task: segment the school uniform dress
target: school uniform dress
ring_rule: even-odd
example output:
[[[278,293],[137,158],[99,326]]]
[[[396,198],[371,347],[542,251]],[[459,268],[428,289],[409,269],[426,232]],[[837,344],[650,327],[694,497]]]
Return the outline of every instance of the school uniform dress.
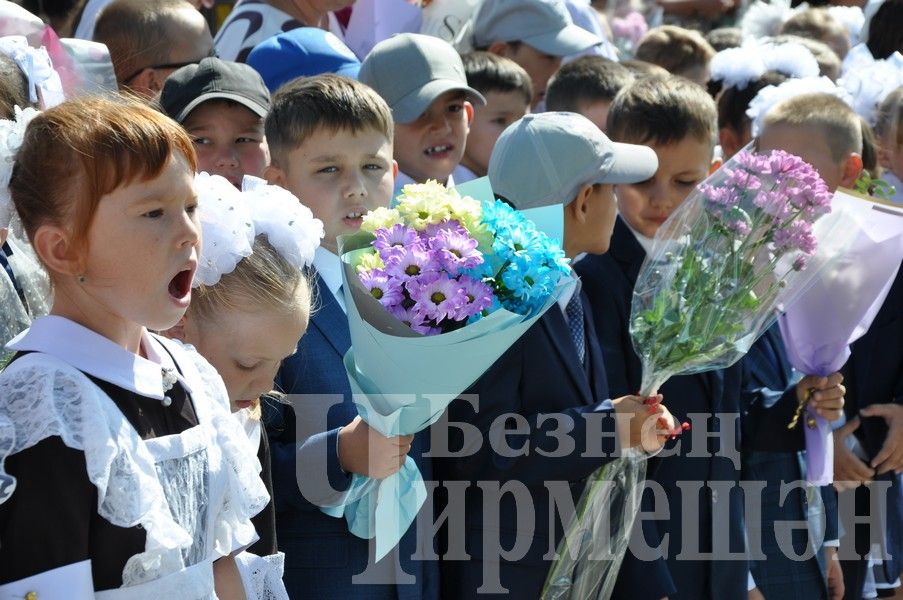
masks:
[[[437,515],[447,507],[451,515],[443,534],[442,585],[444,598],[539,598],[557,547],[563,535],[561,523],[567,523],[583,491],[586,478],[614,457],[616,424],[599,346],[592,334],[593,320],[587,299],[579,289],[551,308],[483,374],[464,396],[476,395],[478,408],[463,398],[454,400],[448,407],[449,423],[469,423],[482,433],[478,445],[467,449],[463,456],[433,458],[441,488],[457,489],[456,498],[446,497],[438,501]],[[529,493],[529,504],[508,493],[486,505],[482,486],[488,482],[515,485]],[[515,557],[501,558],[483,546],[486,535],[508,551],[516,544],[525,544]],[[458,427],[449,427],[449,451],[460,452],[466,444]],[[498,440],[500,426],[509,428],[505,443],[516,452],[497,452],[492,440]],[[529,425],[526,430],[503,415],[518,414]],[[564,504],[554,501],[555,484],[568,496]],[[559,426],[573,445],[558,446]],[[501,587],[481,589],[486,579]],[[467,557],[456,554],[462,545]],[[464,521],[460,522],[462,502]]]
[[[32,591],[40,598],[82,598],[146,600],[167,598],[214,599],[213,561],[251,545],[257,537],[249,518],[261,510],[268,499],[251,446],[228,409],[228,399],[221,378],[205,360],[188,348],[146,332],[141,342],[146,358],[132,354],[104,337],[60,316],[42,317],[7,346],[18,354],[0,376],[0,459],[5,458],[0,481],[0,597],[24,597]]]
[[[744,481],[764,482],[766,486],[760,496],[758,519],[746,514],[746,524],[751,540],[761,540],[762,559],[750,561],[750,568],[755,584],[767,599],[827,598],[826,568],[822,541],[834,545],[838,537],[836,529],[836,501],[830,487],[796,487],[783,494],[781,490],[783,484],[806,481],[804,423],[791,430],[787,429],[798,404],[795,385],[800,375],[795,375],[788,360],[779,328],[776,323],[755,343],[741,362],[744,372],[742,429],[743,435],[742,467]],[[793,528],[790,536],[793,555],[802,556],[808,552],[812,557],[805,560],[795,560],[779,544],[776,527],[786,527],[791,523],[808,522],[808,529]]]
[[[702,557],[702,553],[745,554],[742,492],[738,488],[740,477],[739,448],[721,448],[722,439],[740,439],[739,420],[707,418],[704,429],[711,434],[722,432],[725,437],[694,437],[692,430],[666,444],[662,453],[650,459],[647,466],[647,478],[661,485],[668,498],[668,516],[659,520],[644,520],[634,531],[645,536],[647,548],[658,548],[667,535],[668,545],[652,560],[640,560],[628,550],[621,567],[613,597],[635,600],[658,600],[663,597],[684,600],[732,600],[747,597],[748,564],[745,559],[723,560]],[[596,335],[601,345],[611,396],[617,397],[640,390],[641,364],[633,348],[628,329],[633,289],[646,253],[622,218],[617,217],[608,254],[587,257],[575,265],[592,308]],[[687,376],[672,377],[660,390],[669,409],[679,422],[691,420],[691,414],[738,414],[740,410],[741,368],[735,365],[730,368]],[[651,512],[655,507],[648,489],[642,500],[642,510]],[[692,515],[690,522],[695,530],[683,530],[682,511]],[[700,430],[701,420],[692,422],[694,430]],[[678,486],[681,482],[684,487],[702,488],[691,492]]]
[[[884,303],[866,334],[851,345],[851,355],[842,371],[846,388],[844,412],[848,420],[855,418],[861,409],[873,404],[890,403],[903,404],[903,268],[900,269]],[[872,539],[881,540],[890,558],[878,566],[879,578],[892,584],[903,569],[903,486],[898,475],[890,473],[874,477],[876,481],[890,482],[885,500],[886,512],[879,514],[870,508],[870,487],[862,486],[843,494],[853,494],[857,515],[872,515],[871,524],[877,531]],[[862,425],[853,433],[870,461],[880,450],[888,433],[886,421],[879,417],[860,417]],[[867,560],[845,561],[841,562],[847,592],[845,598],[858,598],[865,583]],[[841,545],[849,544],[859,556],[867,554],[872,546],[868,526],[842,523],[843,534]]]
[[[285,360],[277,375],[276,388],[288,395],[288,404],[268,402],[264,404],[264,422],[270,437],[278,544],[286,556],[285,582],[291,598],[346,599],[431,599],[439,597],[437,562],[417,559],[432,553],[432,540],[413,525],[402,538],[397,548],[377,563],[370,540],[358,538],[349,531],[345,518],[335,518],[324,513],[320,507],[339,506],[350,486],[352,475],[342,470],[338,458],[338,432],[358,415],[342,360],[351,343],[345,311],[339,258],[323,248],[317,248],[312,272],[314,307],[308,330],[299,342],[296,354]],[[432,478],[432,462],[424,454],[428,448],[428,432],[419,432],[414,438],[410,452],[427,482]]]

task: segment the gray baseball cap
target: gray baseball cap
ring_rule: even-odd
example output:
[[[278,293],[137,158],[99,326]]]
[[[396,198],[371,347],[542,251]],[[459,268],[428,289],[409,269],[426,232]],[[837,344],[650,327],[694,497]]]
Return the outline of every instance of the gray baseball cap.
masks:
[[[554,56],[566,56],[578,53],[603,42],[599,37],[574,24],[563,0],[484,0],[474,18],[473,42],[476,48],[485,48],[498,41],[505,42],[520,41],[546,54]]]
[[[601,183],[620,184],[641,182],[653,176],[658,167],[657,157],[651,147],[613,142],[588,119],[576,113],[558,112],[528,114],[506,128],[500,136],[492,152],[488,168],[488,174],[493,191],[510,202],[519,210],[549,205],[570,203],[583,185]]]
[[[485,98],[476,90],[468,86],[464,69],[460,56],[450,44],[436,37],[418,34],[403,33],[382,41],[374,46],[361,65],[358,77],[359,81],[373,88],[387,103],[391,109],[395,121],[399,123],[409,123],[414,121],[443,93],[454,90],[464,92],[473,103],[485,105]]]

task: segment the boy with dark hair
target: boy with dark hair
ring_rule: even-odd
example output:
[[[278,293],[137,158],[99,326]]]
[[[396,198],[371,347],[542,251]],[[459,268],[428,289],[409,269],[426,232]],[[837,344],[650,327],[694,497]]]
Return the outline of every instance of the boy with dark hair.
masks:
[[[214,55],[213,42],[206,20],[192,5],[184,0],[115,0],[98,15],[92,40],[104,44],[108,47],[120,90],[129,90],[139,95],[151,98],[159,94],[166,78],[175,70],[183,66],[198,63],[204,58]]]
[[[530,76],[533,87],[532,107],[536,108],[544,98],[548,81],[561,64],[563,57],[579,53],[603,42],[600,38],[574,24],[563,0],[484,0],[476,12],[473,22],[473,44],[476,49],[483,50],[512,59],[524,68]]]
[[[629,69],[620,64],[598,56],[583,56],[562,66],[550,81],[546,99],[546,108],[550,111],[563,111],[579,113],[586,117],[604,132],[606,131],[608,112],[612,102],[619,91],[634,81],[635,77]]]
[[[429,540],[412,528],[403,536],[398,547],[377,563],[369,540],[357,538],[349,530],[345,519],[328,516],[319,509],[339,505],[354,473],[379,479],[399,471],[409,450],[427,481],[431,478],[431,461],[423,456],[425,433],[412,436],[384,437],[358,416],[342,360],[350,345],[336,237],[358,231],[364,213],[390,203],[397,167],[392,157],[393,122],[389,107],[372,89],[353,80],[330,74],[290,81],[275,94],[264,126],[272,157],[265,178],[293,192],[324,224],[325,236],[315,254],[312,273],[314,296],[320,301],[295,355],[285,360],[276,378],[276,387],[290,396],[296,416],[284,405],[265,405],[265,417],[271,442],[277,537],[286,557],[285,583],[292,598],[397,598],[430,599],[438,598],[438,567],[435,562],[415,561],[411,556],[424,556]]]
[[[261,78],[251,67],[210,57],[202,60],[199,64],[185,66],[173,73],[164,83],[159,102],[164,112],[182,125],[192,138],[197,154],[199,171],[223,176],[240,190],[245,174],[261,178],[270,159],[264,134],[264,121],[270,105],[270,95]]]
[[[487,52],[475,51],[461,57],[468,85],[481,93],[486,100],[485,106],[476,106],[461,164],[453,173],[453,180],[458,184],[486,175],[493,147],[504,129],[528,112],[532,98],[532,86],[526,71],[513,61]]]
[[[742,494],[740,490],[740,448],[735,434],[741,411],[742,363],[725,369],[671,378],[660,389],[678,420],[692,420],[694,435],[666,446],[667,453],[649,460],[648,478],[663,489],[669,501],[666,516],[656,520],[644,520],[635,530],[636,539],[656,558],[641,560],[631,551],[625,556],[613,597],[655,600],[666,597],[702,599],[745,598],[748,580]],[[651,145],[658,157],[659,169],[647,181],[617,187],[619,214],[608,255],[583,259],[576,266],[591,302],[612,395],[640,388],[641,367],[628,333],[633,286],[659,227],[711,171],[717,120],[715,103],[703,88],[679,77],[641,79],[624,89],[616,98],[609,115],[609,131],[613,139]],[[643,511],[662,510],[648,489],[643,499]],[[685,481],[703,486],[690,494],[684,493]],[[699,515],[691,526],[681,521],[684,513]],[[829,388],[828,382],[807,381],[808,387]]]
[[[454,185],[451,175],[463,157],[474,109],[472,104],[485,105],[485,97],[468,85],[461,58],[450,44],[436,37],[407,33],[394,36],[377,44],[363,61],[359,73],[359,80],[374,89],[389,104],[395,124],[394,149],[400,172],[396,180],[395,195],[407,184],[435,180],[445,185]]]

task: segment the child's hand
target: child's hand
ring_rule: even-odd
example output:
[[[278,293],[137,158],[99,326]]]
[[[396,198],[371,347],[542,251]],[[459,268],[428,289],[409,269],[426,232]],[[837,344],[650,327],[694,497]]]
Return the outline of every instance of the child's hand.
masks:
[[[843,376],[839,373],[834,373],[826,377],[822,377],[809,375],[803,378],[796,386],[797,399],[801,405],[808,401],[817,414],[830,421],[835,421],[841,417],[844,403],[845,388],[842,384]]]
[[[629,441],[622,439],[622,444],[631,447],[641,446],[645,451],[650,453],[658,451],[668,439],[680,431],[679,426],[671,413],[661,402],[663,396],[657,395],[647,399],[639,396],[625,396],[612,401],[617,413],[630,415],[630,436]]]
[[[345,472],[355,473],[376,479],[382,479],[396,473],[404,463],[411,446],[413,435],[385,437],[358,416],[339,432],[338,452],[341,467]]]

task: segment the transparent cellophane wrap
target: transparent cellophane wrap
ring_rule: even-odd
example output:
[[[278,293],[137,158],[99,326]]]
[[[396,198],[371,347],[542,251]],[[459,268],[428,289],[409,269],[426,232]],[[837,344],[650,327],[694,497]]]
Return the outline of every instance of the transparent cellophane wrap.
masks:
[[[633,295],[629,327],[633,345],[642,365],[641,396],[654,395],[669,377],[725,368],[737,362],[776,320],[783,306],[791,305],[813,283],[820,269],[803,267],[796,261],[809,259],[799,248],[776,252],[768,214],[754,203],[755,192],[745,193],[731,216],[744,221],[750,230],[744,235],[726,228],[701,190],[706,185],[714,187],[726,185],[730,171],[744,168],[733,158],[699,185],[659,229],[638,276]],[[631,447],[589,476],[574,519],[567,527],[545,585],[543,598],[581,600],[610,598],[628,544],[644,486],[648,453]],[[842,216],[829,213],[817,219],[812,230],[817,240],[844,235]],[[763,186],[777,185],[772,178],[758,174]],[[836,243],[830,251],[842,254],[843,243]],[[831,260],[816,261],[821,268]]]

